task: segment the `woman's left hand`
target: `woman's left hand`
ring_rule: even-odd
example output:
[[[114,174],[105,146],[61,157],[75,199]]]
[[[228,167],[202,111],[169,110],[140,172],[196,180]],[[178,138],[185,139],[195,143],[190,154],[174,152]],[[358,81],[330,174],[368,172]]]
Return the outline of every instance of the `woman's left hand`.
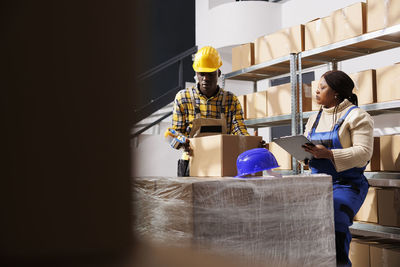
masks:
[[[333,161],[333,155],[332,151],[328,149],[324,146],[319,144],[318,145],[304,144],[303,147],[305,150],[306,151],[312,154],[314,158],[325,158],[329,159]]]

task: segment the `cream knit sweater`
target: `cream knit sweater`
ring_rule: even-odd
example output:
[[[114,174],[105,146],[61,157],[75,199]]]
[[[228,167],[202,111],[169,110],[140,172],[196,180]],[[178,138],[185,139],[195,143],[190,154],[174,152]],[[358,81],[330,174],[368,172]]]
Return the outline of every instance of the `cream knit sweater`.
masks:
[[[360,108],[356,108],[349,113],[345,119],[339,130],[339,139],[343,149],[332,149],[336,171],[340,172],[355,167],[361,167],[365,166],[372,156],[373,148],[373,121],[370,115]],[[335,122],[333,122],[334,114],[334,107],[330,108],[323,108],[320,120],[316,129],[316,132],[320,132],[331,131],[333,124],[345,114],[349,108],[354,105],[346,99],[338,105],[336,120]],[[304,135],[307,137],[318,114],[313,114],[309,119],[306,125]]]

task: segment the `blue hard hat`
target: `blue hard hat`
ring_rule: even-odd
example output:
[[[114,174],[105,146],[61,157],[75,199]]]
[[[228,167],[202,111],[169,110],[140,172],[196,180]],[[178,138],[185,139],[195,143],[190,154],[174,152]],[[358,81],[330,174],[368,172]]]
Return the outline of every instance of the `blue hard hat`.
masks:
[[[244,152],[239,155],[237,159],[237,167],[238,175],[235,177],[240,177],[254,173],[275,168],[279,167],[275,157],[268,149],[264,148],[254,148],[256,149],[251,149]]]

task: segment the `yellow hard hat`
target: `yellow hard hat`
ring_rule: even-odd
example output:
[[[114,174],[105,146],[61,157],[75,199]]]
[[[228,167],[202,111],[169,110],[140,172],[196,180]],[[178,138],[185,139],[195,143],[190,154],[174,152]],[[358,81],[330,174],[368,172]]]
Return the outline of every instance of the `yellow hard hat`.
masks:
[[[217,70],[222,66],[222,62],[219,54],[217,50],[214,48],[210,46],[206,46],[197,51],[196,55],[195,53],[195,57],[193,65],[193,69],[197,72],[213,72]]]

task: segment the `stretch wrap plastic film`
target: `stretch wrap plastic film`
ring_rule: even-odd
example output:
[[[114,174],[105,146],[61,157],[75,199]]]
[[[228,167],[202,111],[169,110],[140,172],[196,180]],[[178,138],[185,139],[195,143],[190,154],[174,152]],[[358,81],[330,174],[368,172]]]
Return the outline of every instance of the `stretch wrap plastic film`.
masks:
[[[181,178],[172,177],[133,178],[134,195],[135,235],[141,238],[169,246],[188,246],[198,249],[205,249],[219,254],[240,256],[246,263],[246,267],[261,262],[268,266],[336,266],[332,190],[332,181],[329,175],[292,175],[280,177],[266,177],[250,179],[225,178],[197,178],[193,177]]]

